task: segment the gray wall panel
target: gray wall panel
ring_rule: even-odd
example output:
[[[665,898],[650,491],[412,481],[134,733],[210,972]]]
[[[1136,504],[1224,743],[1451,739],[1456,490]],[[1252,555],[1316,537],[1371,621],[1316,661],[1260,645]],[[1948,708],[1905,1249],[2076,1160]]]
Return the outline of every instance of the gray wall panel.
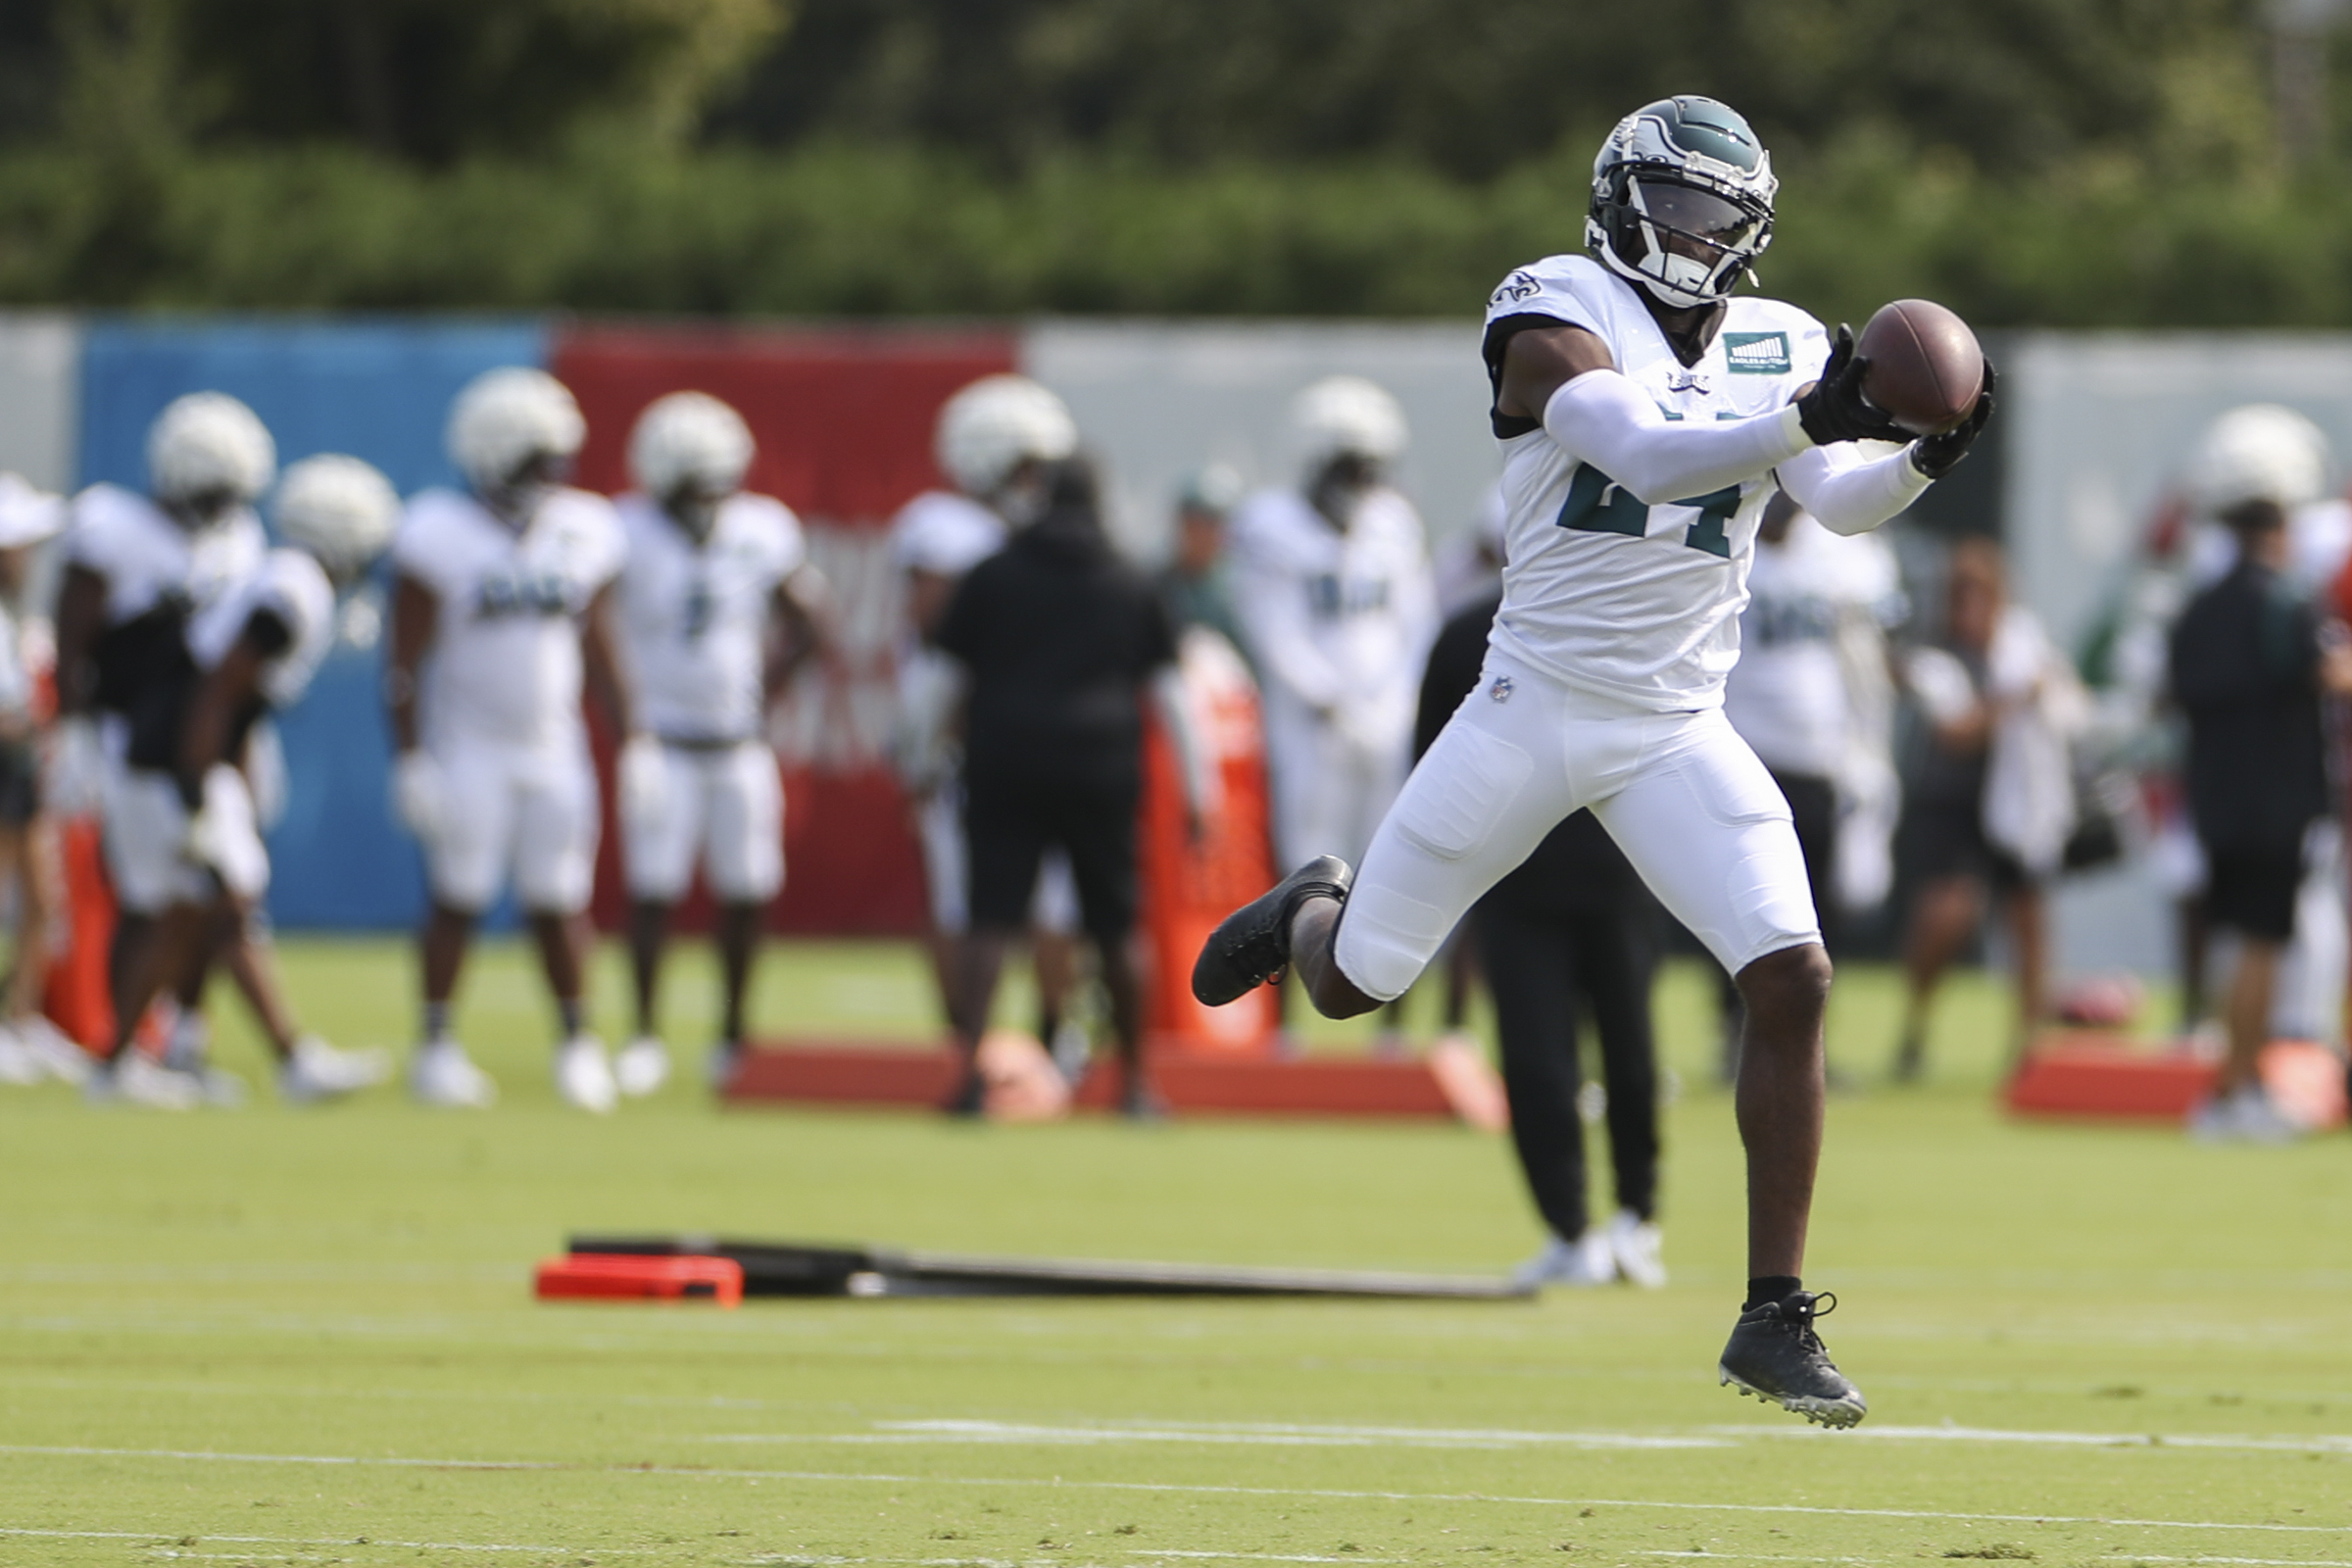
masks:
[[[1113,486],[1111,522],[1124,545],[1152,561],[1165,551],[1173,495],[1187,471],[1211,460],[1233,464],[1253,486],[1295,479],[1285,416],[1290,397],[1321,375],[1348,371],[1377,380],[1397,397],[1411,425],[1411,447],[1399,469],[1399,485],[1422,511],[1434,542],[1467,525],[1500,466],[1486,416],[1489,397],[1475,317],[1459,322],[1412,323],[1043,321],[1025,333],[1023,368],[1066,398],[1088,443],[1104,458]]]

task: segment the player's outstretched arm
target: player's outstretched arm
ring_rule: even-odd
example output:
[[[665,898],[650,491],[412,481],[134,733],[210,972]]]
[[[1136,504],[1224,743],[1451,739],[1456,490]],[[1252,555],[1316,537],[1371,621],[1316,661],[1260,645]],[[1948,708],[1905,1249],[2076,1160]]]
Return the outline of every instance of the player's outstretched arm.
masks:
[[[1813,448],[1782,465],[1775,475],[1785,491],[1832,531],[1849,536],[1875,528],[1906,509],[1936,479],[1940,478],[1961,461],[1988,421],[1994,407],[1995,372],[1988,361],[1984,368],[1984,385],[1969,417],[1952,430],[1913,441],[1897,429],[1907,444],[1872,457],[1870,448],[1844,442]]]
[[[1644,504],[1663,504],[1749,481],[1812,445],[1797,405],[1744,419],[1699,422],[1670,421],[1639,385],[1616,370],[1604,343],[1584,328],[1566,325],[1515,333],[1505,348],[1499,412],[1538,418],[1564,451],[1602,472]]]

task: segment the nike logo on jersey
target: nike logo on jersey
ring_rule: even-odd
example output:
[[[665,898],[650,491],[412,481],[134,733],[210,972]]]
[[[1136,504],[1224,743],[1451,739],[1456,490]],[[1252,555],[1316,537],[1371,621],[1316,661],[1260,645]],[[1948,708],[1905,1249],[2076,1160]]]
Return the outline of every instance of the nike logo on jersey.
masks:
[[[564,578],[553,572],[488,577],[481,583],[475,599],[475,614],[481,618],[503,618],[513,616],[550,616],[567,614],[571,607],[568,586]]]

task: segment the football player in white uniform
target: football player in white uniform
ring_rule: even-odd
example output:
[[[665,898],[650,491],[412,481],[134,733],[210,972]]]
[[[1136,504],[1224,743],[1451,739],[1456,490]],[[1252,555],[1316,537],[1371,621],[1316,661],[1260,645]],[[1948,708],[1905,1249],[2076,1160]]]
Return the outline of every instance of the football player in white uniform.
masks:
[[[932,929],[931,954],[945,1016],[957,1017],[957,947],[968,923],[962,790],[955,723],[961,693],[961,671],[931,643],[956,587],[966,571],[1004,547],[1008,523],[1033,521],[1044,506],[1043,473],[1076,452],[1078,434],[1066,408],[1052,391],[1024,376],[997,373],[962,387],[943,408],[935,431],[935,460],[957,489],[926,492],[909,501],[893,519],[889,551],[902,575],[906,620],[897,651],[899,711],[893,743],[897,771],[914,806],[915,828],[923,858]],[[1033,912],[1042,1035],[1069,1068],[1060,1009],[1073,979],[1078,909],[1068,859],[1055,848],[1044,862]]]
[[[267,543],[253,505],[276,474],[275,443],[250,408],[223,393],[182,395],[166,408],[148,431],[149,497],[103,482],[75,496],[63,546],[65,568],[57,605],[58,712],[48,780],[52,806],[64,812],[102,810],[106,860],[119,910],[109,973],[120,1012],[132,975],[147,959],[156,920],[172,900],[182,874],[178,806],[167,779],[136,775],[124,763],[131,729],[141,712],[181,696],[172,674],[180,662],[189,619],[258,565]],[[144,1055],[127,1058],[97,1094],[175,1105],[203,1088],[193,1077],[158,1069]]]
[[[1331,376],[1304,389],[1293,404],[1292,420],[1303,466],[1302,486],[1257,492],[1241,503],[1230,525],[1231,575],[1236,612],[1261,683],[1274,840],[1282,863],[1298,864],[1325,853],[1358,862],[1407,771],[1421,669],[1437,627],[1435,589],[1418,514],[1384,478],[1406,443],[1406,421],[1391,394],[1359,376]]]
[[[1338,857],[1319,857],[1218,927],[1196,963],[1194,991],[1218,1005],[1296,963],[1317,1006],[1329,1016],[1356,1015],[1403,993],[1468,906],[1576,808],[1590,808],[1667,907],[1737,976],[1748,1014],[1736,1104],[1749,1172],[1749,1294],[1718,1365],[1721,1380],[1828,1424],[1850,1425],[1865,1414],[1863,1396],[1830,1360],[1812,1325],[1829,1300],[1802,1291],[1800,1272],[1823,1123],[1822,1021],[1831,978],[1788,805],[1720,710],[1758,519],[1777,486],[1835,532],[1861,532],[1897,514],[1963,456],[1990,413],[1989,387],[1954,432],[1914,442],[1861,395],[1865,367],[1842,327],[1836,340],[1794,307],[1733,292],[1768,240],[1777,179],[1745,120],[1711,99],[1681,97],[1649,104],[1619,122],[1597,156],[1586,236],[1591,254],[1554,257],[1511,272],[1490,300],[1485,342],[1509,516],[1504,595],[1479,687],[1453,714],[1382,824],[1357,875]]]
[[[391,549],[396,575],[386,694],[397,752],[392,780],[395,810],[424,848],[432,907],[421,935],[422,1041],[410,1066],[411,1092],[423,1103],[480,1107],[495,1099],[495,1086],[450,1032],[450,1002],[475,921],[510,875],[528,919],[560,1016],[555,1084],[564,1102],[598,1114],[612,1111],[618,1096],[604,1046],[586,1026],[582,990],[593,937],[586,920],[599,832],[599,799],[582,711],[583,684],[592,685],[613,712],[624,777],[661,766],[657,747],[634,730],[608,627],[612,584],[622,561],[622,530],[609,501],[561,483],[585,436],[585,421],[567,388],[539,369],[507,367],[478,375],[454,402],[447,430],[451,455],[472,490],[427,489],[411,499]]]
[[[627,548],[618,593],[620,642],[639,718],[658,743],[659,768],[641,766],[618,804],[631,919],[638,1032],[614,1064],[623,1095],[649,1095],[667,1079],[670,1059],[656,1023],[659,974],[671,914],[699,863],[717,909],[717,942],[723,970],[723,1014],[711,1080],[723,1088],[743,1047],[745,1000],[761,917],[783,884],[783,802],[776,758],[763,733],[771,698],[801,662],[818,650],[829,614],[827,586],[808,563],[800,521],[781,502],[740,488],[755,453],[753,434],[733,408],[701,392],[678,392],[650,404],[634,428],[628,453],[636,490],[616,500]]]
[[[277,1056],[281,1097],[299,1104],[336,1098],[382,1081],[389,1069],[381,1052],[343,1052],[299,1029],[283,998],[267,941],[252,926],[270,869],[248,782],[238,763],[254,724],[299,700],[334,644],[339,590],[360,578],[390,539],[399,510],[398,498],[381,473],[357,458],[321,454],[290,466],[279,485],[274,510],[280,531],[294,547],[269,550],[255,568],[192,617],[174,666],[173,701],[144,705],[131,727],[128,785],[172,818],[179,850],[177,871],[156,939],[130,978],[104,1071],[90,1081],[101,1097],[117,1090],[140,1017],[165,985],[196,997],[216,951],[228,941],[246,944],[241,966],[256,1015]]]

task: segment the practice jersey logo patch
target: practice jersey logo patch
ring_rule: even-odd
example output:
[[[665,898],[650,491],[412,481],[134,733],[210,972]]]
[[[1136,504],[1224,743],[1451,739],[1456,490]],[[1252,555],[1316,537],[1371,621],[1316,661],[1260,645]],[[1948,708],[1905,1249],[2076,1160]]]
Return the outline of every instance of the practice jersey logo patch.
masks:
[[[1507,303],[1520,303],[1541,291],[1541,284],[1525,270],[1513,271],[1497,288],[1490,299],[1490,308],[1498,308]]]
[[[1786,331],[1753,333],[1725,333],[1724,339],[1728,368],[1734,374],[1787,374],[1792,369],[1790,349]]]

